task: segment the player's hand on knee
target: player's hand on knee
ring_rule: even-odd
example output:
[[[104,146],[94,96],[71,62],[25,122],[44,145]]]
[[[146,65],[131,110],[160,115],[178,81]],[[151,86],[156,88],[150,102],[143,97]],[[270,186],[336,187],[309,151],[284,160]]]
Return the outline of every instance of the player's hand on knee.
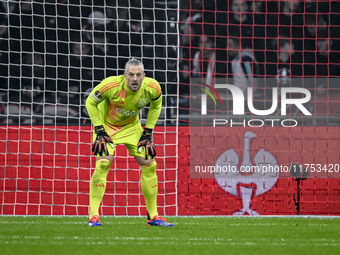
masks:
[[[148,155],[149,157],[150,155],[151,159],[154,159],[156,155],[156,151],[155,147],[153,143],[152,136],[152,129],[149,129],[145,128],[141,137],[138,144],[138,152],[140,153],[142,148],[144,148],[145,154],[145,159],[148,159]]]
[[[112,149],[114,145],[112,140],[108,134],[107,134],[103,125],[99,126],[95,126],[94,128],[95,132],[97,135],[96,139],[93,144],[92,150],[94,154],[95,155],[99,154],[99,156],[108,156],[109,154],[108,147],[107,149],[107,144],[109,144]]]

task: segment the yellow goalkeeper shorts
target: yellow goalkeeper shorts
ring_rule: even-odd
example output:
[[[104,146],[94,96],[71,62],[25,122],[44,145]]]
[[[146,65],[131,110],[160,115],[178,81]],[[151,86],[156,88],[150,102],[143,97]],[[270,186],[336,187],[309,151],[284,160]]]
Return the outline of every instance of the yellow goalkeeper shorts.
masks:
[[[114,145],[114,147],[108,146],[109,155],[114,155],[115,147],[116,145],[120,144],[124,144],[125,146],[128,150],[131,156],[136,157],[134,156],[138,156],[145,157],[145,153],[143,148],[139,154],[138,151],[138,144],[143,132],[143,130],[140,123],[136,122],[132,124],[128,124],[122,127],[114,127],[104,124],[104,127],[106,131],[113,141]],[[93,131],[93,143],[96,139],[96,135]],[[97,153],[96,157],[100,157]]]

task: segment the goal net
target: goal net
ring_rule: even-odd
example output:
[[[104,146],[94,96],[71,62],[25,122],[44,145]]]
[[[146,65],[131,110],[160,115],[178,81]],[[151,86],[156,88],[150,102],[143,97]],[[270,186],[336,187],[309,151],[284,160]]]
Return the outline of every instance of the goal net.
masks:
[[[91,155],[92,139],[92,127],[84,103],[92,88],[101,82],[105,77],[123,74],[126,62],[132,57],[137,57],[144,62],[146,76],[154,78],[160,82],[163,95],[163,105],[161,114],[154,133],[154,140],[157,150],[159,189],[158,202],[160,215],[177,215],[177,196],[178,136],[176,99],[178,95],[177,66],[177,53],[178,43],[177,20],[178,5],[176,1],[129,1],[115,0],[109,1],[47,0],[45,1],[0,1],[0,8],[0,157],[0,214],[13,215],[87,215],[89,211],[89,184],[95,165],[95,158]],[[100,210],[101,215],[146,215],[145,203],[140,189],[140,169],[123,145],[116,147],[114,162],[108,176],[107,188]],[[143,126],[146,122],[148,106],[139,114]]]
[[[339,26],[340,6],[338,1],[246,1],[240,0],[218,1],[181,1],[179,26],[180,40],[180,52],[179,61],[180,73],[179,114],[180,122],[189,125],[190,143],[185,144],[191,156],[187,161],[190,171],[178,181],[184,192],[179,194],[179,201],[186,201],[179,207],[179,214],[201,215],[314,214],[336,215],[340,213],[339,198],[339,129],[340,97]],[[294,166],[304,166],[300,173],[294,172]],[[301,98],[305,99],[300,106],[292,102]],[[264,167],[278,170],[265,172]]]
[[[0,215],[87,215],[89,208],[89,182],[95,166],[95,159],[91,154],[91,123],[84,106],[84,100],[91,89],[105,77],[122,74],[127,60],[133,56],[144,61],[146,75],[157,79],[162,86],[163,100],[162,112],[154,133],[157,152],[159,187],[158,203],[160,215],[295,215],[299,214],[340,215],[339,179],[340,137],[339,115],[340,111],[340,64],[339,60],[340,6],[339,1],[245,1],[241,0],[189,1],[57,0],[39,1],[0,1]],[[147,215],[140,187],[140,169],[124,147],[119,144],[108,178],[107,188],[100,210],[102,215]],[[247,173],[216,173],[211,170],[219,167],[253,169]],[[147,108],[139,114],[143,126],[146,122]],[[239,92],[243,101],[235,100],[230,89]],[[263,167],[279,168],[279,172],[263,172]],[[298,98],[305,98],[302,104],[291,103]],[[293,100],[282,104],[283,99]]]

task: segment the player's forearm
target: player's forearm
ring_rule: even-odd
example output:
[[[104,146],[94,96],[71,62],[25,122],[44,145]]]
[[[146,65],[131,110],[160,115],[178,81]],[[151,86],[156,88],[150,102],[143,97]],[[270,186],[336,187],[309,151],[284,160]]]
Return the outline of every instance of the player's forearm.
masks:
[[[92,101],[91,98],[88,98],[86,101],[86,108],[88,112],[90,118],[94,126],[98,126],[103,125],[103,124],[100,118],[100,113],[97,106],[98,105],[97,103]]]
[[[150,108],[148,114],[147,121],[145,127],[150,129],[154,129],[155,126],[160,115],[161,111],[162,104],[162,100],[160,96],[159,100],[155,101],[150,103]]]

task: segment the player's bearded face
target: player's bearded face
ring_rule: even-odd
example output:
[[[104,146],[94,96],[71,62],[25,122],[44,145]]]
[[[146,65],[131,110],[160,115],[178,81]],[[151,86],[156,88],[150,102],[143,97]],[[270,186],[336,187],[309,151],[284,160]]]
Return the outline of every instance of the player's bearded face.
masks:
[[[142,82],[145,77],[145,74],[144,74],[141,66],[129,65],[127,69],[127,72],[123,75],[125,75],[126,83],[127,87],[132,91],[137,91],[141,86]]]

